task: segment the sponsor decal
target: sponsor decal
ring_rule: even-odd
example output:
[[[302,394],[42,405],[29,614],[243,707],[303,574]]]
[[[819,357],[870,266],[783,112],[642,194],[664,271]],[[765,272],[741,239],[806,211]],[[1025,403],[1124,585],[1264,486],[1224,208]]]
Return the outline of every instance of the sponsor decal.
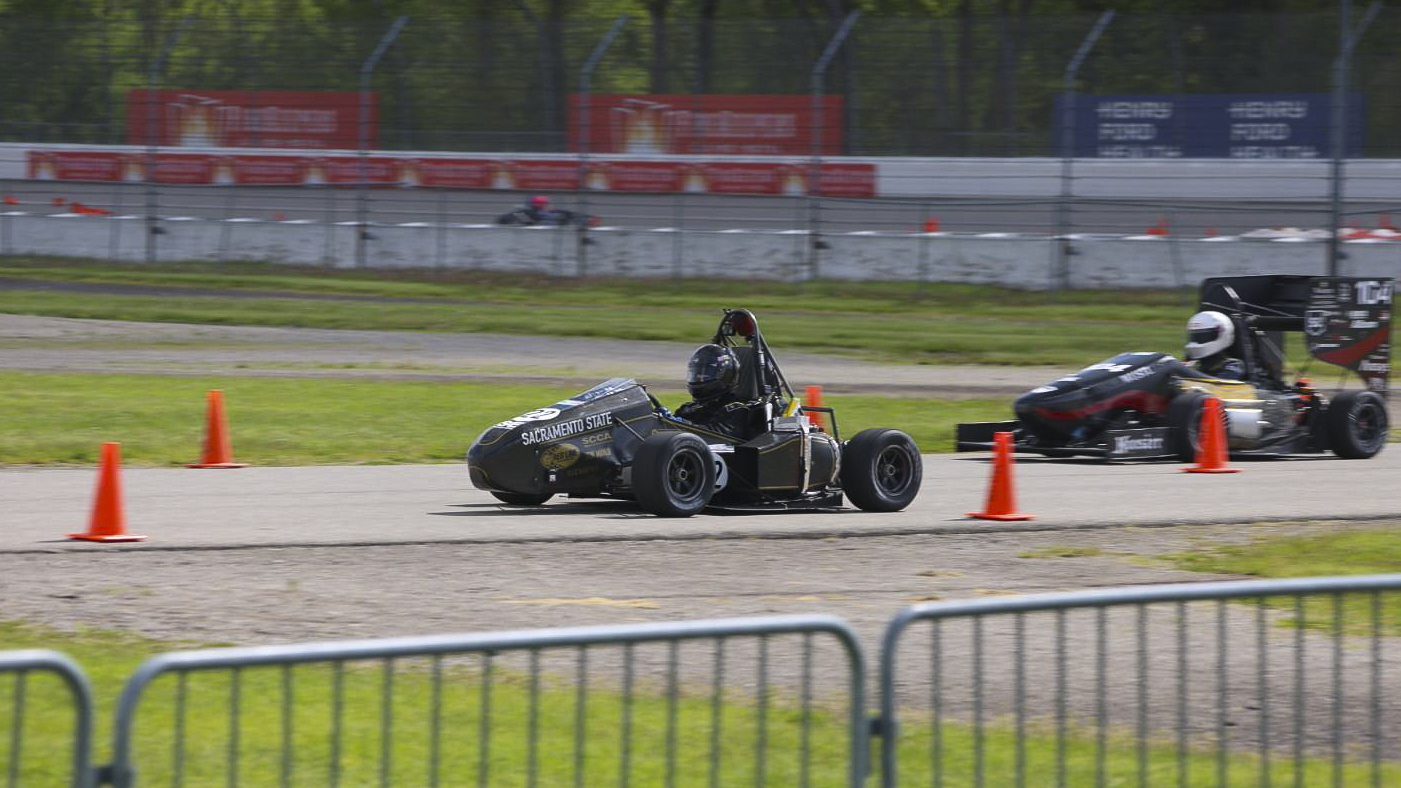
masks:
[[[1389,374],[1390,368],[1390,364],[1385,362],[1377,362],[1364,359],[1358,364],[1358,372],[1366,372],[1379,373],[1385,375]]]
[[[611,427],[613,423],[613,414],[609,412],[556,423],[526,431],[521,434],[521,442],[525,445],[532,445],[545,442],[565,439],[579,434]],[[554,416],[559,414],[553,409],[541,409],[554,412]]]
[[[1311,309],[1306,311],[1304,328],[1306,335],[1314,337],[1321,336],[1326,332],[1329,318],[1332,314],[1328,310],[1316,309]]]
[[[578,447],[567,443],[561,443],[546,447],[541,454],[541,462],[544,467],[554,470],[559,470],[567,468],[575,464],[581,456],[581,452]]]
[[[613,436],[609,433],[604,433],[603,432],[583,436],[579,442],[584,446],[591,446],[611,442]]]
[[[1127,384],[1151,376],[1157,369],[1157,364],[1152,364],[1127,373],[1119,377],[1118,382],[1122,384]]]
[[[611,448],[605,447],[584,452],[585,455],[597,459],[611,459],[613,455]]]
[[[535,421],[549,421],[559,416],[560,410],[556,408],[541,408],[526,413],[508,420],[498,423],[493,427],[503,429],[511,429]]]
[[[1119,435],[1114,437],[1114,444],[1112,452],[1116,454],[1126,454],[1148,452],[1161,452],[1164,448],[1164,438],[1160,435],[1142,436]]]

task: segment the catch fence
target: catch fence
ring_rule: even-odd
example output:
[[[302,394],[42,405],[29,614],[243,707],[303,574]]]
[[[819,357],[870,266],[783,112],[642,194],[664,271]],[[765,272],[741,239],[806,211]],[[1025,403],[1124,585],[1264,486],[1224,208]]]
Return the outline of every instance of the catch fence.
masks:
[[[6,784],[139,785],[694,785],[835,785],[1026,786],[1385,786],[1401,781],[1401,678],[1395,646],[1401,619],[1401,574],[1304,579],[1186,584],[926,603],[907,608],[888,624],[881,647],[878,713],[867,718],[865,654],[849,625],[831,616],[787,616],[172,652],[151,658],[127,682],[116,709],[111,766],[91,766],[92,700],[82,673],[63,656],[37,651],[0,653],[0,673],[17,676],[0,718],[12,722]],[[71,691],[76,722],[39,739],[23,725],[31,696],[23,680],[32,669],[56,671]],[[23,763],[26,736],[46,748],[40,764]]]
[[[1052,16],[1017,13],[889,18],[858,14],[802,19],[540,17],[525,3],[484,16],[353,18],[290,6],[278,20],[249,15],[233,3],[204,4],[198,14],[141,16],[117,6],[84,21],[5,15],[0,24],[0,184],[12,210],[73,209],[140,217],[152,237],[181,230],[171,219],[346,223],[356,227],[490,225],[533,193],[613,227],[692,231],[805,230],[816,247],[825,233],[995,232],[1058,235],[1095,233],[1230,236],[1263,228],[1388,230],[1401,216],[1401,171],[1376,161],[1401,157],[1401,68],[1391,52],[1401,29],[1401,9],[1359,8],[1356,13]],[[359,244],[352,261],[380,251]]]

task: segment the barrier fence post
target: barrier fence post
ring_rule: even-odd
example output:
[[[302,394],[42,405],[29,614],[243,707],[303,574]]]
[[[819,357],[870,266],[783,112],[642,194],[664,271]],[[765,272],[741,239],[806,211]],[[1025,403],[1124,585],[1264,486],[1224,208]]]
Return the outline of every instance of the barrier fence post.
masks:
[[[812,106],[812,155],[807,186],[808,218],[807,279],[816,279],[819,274],[819,252],[823,245],[820,236],[821,176],[825,94],[825,73],[832,60],[845,42],[860,15],[860,10],[853,10],[845,18],[812,68],[810,83]]]
[[[357,199],[356,244],[356,267],[364,267],[367,260],[367,243],[373,237],[369,230],[368,215],[368,188],[367,184],[370,111],[370,81],[374,70],[388,48],[396,39],[409,19],[409,15],[401,15],[393,22],[360,69],[358,176],[359,184]]]
[[[1073,187],[1073,165],[1076,124],[1076,81],[1080,67],[1115,14],[1111,8],[1102,13],[1093,27],[1083,40],[1065,69],[1061,111],[1061,153],[1062,157],[1060,198],[1057,207],[1057,241],[1054,254],[1054,265],[1049,285],[1053,291],[1068,286],[1070,277],[1069,258],[1073,251],[1069,238],[1072,223],[1070,209]]]
[[[146,218],[145,261],[150,263],[155,261],[158,251],[156,236],[165,233],[159,223],[158,210],[158,195],[156,189],[157,162],[159,153],[162,103],[157,94],[165,67],[173,50],[178,44],[184,33],[199,15],[191,13],[186,15],[168,37],[162,50],[151,63],[147,77],[146,109],[147,113],[147,148],[144,172]]]
[[[1327,274],[1334,277],[1340,275],[1340,262],[1343,256],[1340,249],[1340,232],[1343,226],[1344,172],[1348,141],[1348,103],[1347,96],[1352,58],[1358,41],[1382,7],[1379,0],[1371,4],[1355,28],[1351,24],[1351,0],[1339,0],[1339,52],[1333,63],[1331,120],[1332,132],[1332,155],[1330,163],[1330,232],[1327,245]]]
[[[621,14],[599,41],[580,70],[579,77],[580,93],[578,105],[580,137],[578,154],[579,168],[579,205],[583,223],[578,226],[577,275],[581,278],[587,274],[588,245],[591,241],[588,237],[588,158],[591,146],[591,106],[590,101],[592,76],[598,64],[621,30],[631,17],[627,14]]]

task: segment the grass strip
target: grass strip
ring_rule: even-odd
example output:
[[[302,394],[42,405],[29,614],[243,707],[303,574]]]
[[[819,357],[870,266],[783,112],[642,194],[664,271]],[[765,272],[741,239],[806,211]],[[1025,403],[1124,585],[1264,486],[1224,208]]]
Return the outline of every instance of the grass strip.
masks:
[[[774,688],[766,698],[714,697],[696,687],[679,685],[673,701],[662,682],[640,678],[628,695],[603,676],[616,675],[616,652],[600,646],[590,660],[592,680],[583,693],[561,673],[542,673],[535,683],[511,655],[495,656],[489,682],[481,656],[452,658],[437,666],[427,659],[401,659],[388,669],[382,664],[315,665],[206,672],[162,677],[150,686],[138,711],[135,750],[139,785],[225,786],[231,784],[444,785],[555,786],[614,784],[700,786],[746,784],[842,786],[848,774],[846,714],[819,702],[806,708],[788,691]],[[958,721],[939,725],[940,758],[930,758],[934,726],[909,715],[901,731],[901,784],[932,784],[935,768],[945,785],[1014,785],[1021,751],[1028,786],[1051,786],[1063,751],[1066,784],[1138,785],[1141,766],[1152,784],[1176,784],[1180,768],[1191,786],[1218,786],[1222,761],[1209,749],[1178,750],[1166,741],[1151,741],[1140,756],[1136,741],[1120,732],[1110,733],[1101,748],[1092,729],[1069,727],[1060,750],[1055,730],[1044,720],[1033,720],[1020,741],[1011,726],[999,721],[978,729]],[[96,760],[107,763],[115,700],[125,679],[146,657],[177,646],[99,629],[70,633],[16,623],[0,623],[0,649],[43,646],[65,651],[91,672],[98,705]],[[72,724],[59,684],[36,674],[26,682],[19,785],[65,784]],[[1243,785],[1266,772],[1281,784],[1315,786],[1371,784],[1371,765],[1346,762],[1336,774],[1328,760],[1271,758],[1232,752],[1223,759],[1227,779]],[[0,717],[12,731],[16,681],[0,681]],[[1385,785],[1401,780],[1401,765],[1385,762],[1375,776]],[[682,668],[708,664],[708,656],[686,651]],[[738,680],[753,666],[732,662]]]
[[[1184,552],[1163,556],[1177,567],[1191,571],[1273,578],[1396,573],[1401,571],[1401,526],[1344,528],[1331,532],[1289,536],[1257,536],[1243,544],[1207,543]],[[1387,635],[1401,635],[1401,593],[1378,593],[1375,603],[1372,594],[1348,594],[1337,597],[1318,596],[1305,599],[1300,610],[1292,597],[1266,600],[1269,606],[1295,613],[1279,621],[1281,625],[1327,631],[1338,629],[1347,634],[1372,635],[1375,612],[1380,633]]]
[[[504,384],[475,381],[422,381],[301,378],[201,377],[119,374],[0,372],[0,398],[7,403],[0,413],[0,464],[96,463],[102,441],[122,441],[124,462],[137,465],[178,465],[196,460],[203,442],[205,397],[208,389],[223,389],[235,455],[240,461],[263,465],[441,462],[462,460],[468,446],[489,425],[577,393],[576,387]],[[1008,408],[1004,399],[949,400],[830,394],[825,401],[836,409],[844,437],[867,427],[892,426],[908,431],[924,451],[949,451],[955,423],[1004,417]],[[686,398],[682,392],[662,390],[654,393],[673,409]]]
[[[777,347],[857,355],[906,363],[1053,364],[1076,368],[1127,350],[1175,349],[1181,342],[1181,326],[1188,310],[1186,293],[1174,291],[1077,291],[1052,294],[976,285],[820,281],[800,284],[739,280],[585,280],[473,274],[435,274],[423,271],[365,272],[241,265],[161,267],[79,266],[70,263],[17,265],[9,259],[0,276],[31,281],[189,288],[188,296],[0,289],[0,312],[81,318],[275,326],[505,333],[697,342],[713,333],[722,306],[744,306],[757,312],[768,340]],[[261,297],[259,292],[423,299],[410,302]],[[223,295],[200,294],[207,288],[230,291]]]

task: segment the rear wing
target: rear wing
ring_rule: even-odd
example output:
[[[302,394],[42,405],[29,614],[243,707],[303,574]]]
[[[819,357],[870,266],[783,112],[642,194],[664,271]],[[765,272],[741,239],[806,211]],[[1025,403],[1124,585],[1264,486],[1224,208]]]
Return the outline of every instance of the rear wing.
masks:
[[[1264,340],[1259,349],[1244,341],[1239,349],[1248,366],[1262,366],[1273,376],[1279,378],[1285,332],[1302,332],[1308,352],[1316,359],[1355,372],[1370,390],[1386,392],[1390,373],[1393,279],[1378,277],[1317,277],[1294,275],[1211,277],[1201,283],[1200,308],[1225,312],[1236,321],[1240,329]]]

